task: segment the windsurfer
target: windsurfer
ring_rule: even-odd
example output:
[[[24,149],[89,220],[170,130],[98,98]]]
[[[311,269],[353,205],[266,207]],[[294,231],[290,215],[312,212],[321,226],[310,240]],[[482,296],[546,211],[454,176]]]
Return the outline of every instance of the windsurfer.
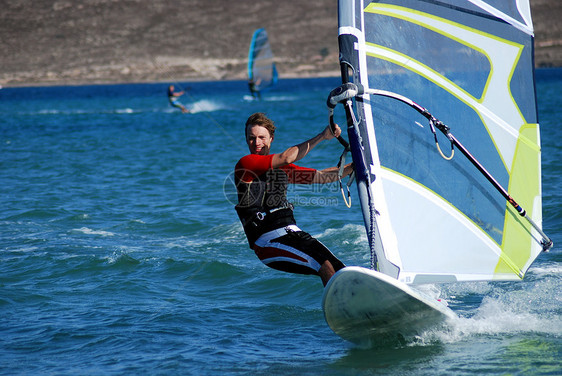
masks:
[[[261,79],[259,79],[255,81],[254,79],[250,79],[248,82],[249,89],[252,95],[252,97],[259,99],[261,99],[261,95],[259,89],[258,91],[257,86],[259,86],[261,82]]]
[[[184,94],[186,92],[182,91],[176,92],[173,85],[169,85],[167,93],[169,102],[171,106],[178,108],[183,112],[181,113],[186,113],[190,112],[179,100],[178,98]]]
[[[270,147],[274,139],[275,125],[264,113],[255,113],[248,118],[245,128],[246,140],[250,153],[239,160],[235,168],[235,179],[238,195],[238,203],[235,208],[243,225],[250,246],[265,265],[278,270],[293,273],[318,275],[325,286],[334,273],[345,266],[329,249],[310,235],[297,227],[293,214],[293,206],[287,199],[287,184],[322,184],[337,181],[339,172],[338,166],[319,170],[298,166],[294,164],[305,156],[319,143],[324,140],[329,140],[341,134],[341,129],[336,125],[335,132],[328,126],[320,133],[314,137],[277,154],[270,154]],[[349,175],[353,169],[352,164],[346,164],[343,170],[343,176]]]

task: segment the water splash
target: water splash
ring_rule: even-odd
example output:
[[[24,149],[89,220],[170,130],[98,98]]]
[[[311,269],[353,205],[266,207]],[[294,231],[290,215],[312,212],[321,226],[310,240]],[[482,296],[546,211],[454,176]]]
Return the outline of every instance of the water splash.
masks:
[[[209,100],[198,100],[191,105],[190,108],[191,113],[210,112],[218,111],[224,109],[228,108],[222,104],[221,103]]]

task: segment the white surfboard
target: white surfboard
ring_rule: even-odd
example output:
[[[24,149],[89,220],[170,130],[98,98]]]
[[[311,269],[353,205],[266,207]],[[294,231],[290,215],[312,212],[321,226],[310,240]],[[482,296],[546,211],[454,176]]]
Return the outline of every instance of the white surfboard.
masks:
[[[335,274],[325,288],[323,298],[323,307],[325,318],[329,326],[336,334],[345,339],[358,344],[363,344],[373,341],[379,341],[416,335],[429,328],[445,323],[447,319],[451,319],[457,317],[455,313],[447,307],[445,303],[432,298],[414,290],[407,285],[379,272],[360,267],[346,267]]]

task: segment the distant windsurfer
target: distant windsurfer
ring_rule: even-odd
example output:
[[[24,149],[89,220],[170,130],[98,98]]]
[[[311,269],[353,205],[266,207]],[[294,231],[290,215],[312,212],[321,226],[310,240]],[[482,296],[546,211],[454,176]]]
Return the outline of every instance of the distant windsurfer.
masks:
[[[169,85],[167,93],[170,105],[174,107],[179,108],[182,112],[183,113],[189,113],[190,111],[180,102],[178,98],[184,94],[186,92],[182,91],[176,92],[173,85]]]
[[[261,99],[261,94],[259,90],[258,89],[259,84],[260,86],[261,80],[262,79],[258,79],[256,82],[254,79],[250,79],[248,82],[249,89],[251,93],[253,98],[260,99]]]
[[[270,147],[274,139],[275,125],[264,113],[255,113],[248,118],[245,129],[246,140],[250,153],[239,160],[235,168],[235,179],[238,195],[238,203],[235,208],[242,223],[250,246],[262,262],[269,267],[291,273],[319,275],[325,286],[334,273],[346,266],[328,250],[324,245],[297,226],[293,214],[293,206],[286,198],[288,184],[320,184],[338,181],[339,168],[335,167],[319,170],[298,166],[293,163],[302,159],[319,143],[324,140],[329,140],[341,134],[341,130],[337,125],[334,134],[329,126],[316,136],[302,143],[291,147],[279,154],[270,154]],[[349,164],[343,168],[343,176],[349,175],[354,168]]]

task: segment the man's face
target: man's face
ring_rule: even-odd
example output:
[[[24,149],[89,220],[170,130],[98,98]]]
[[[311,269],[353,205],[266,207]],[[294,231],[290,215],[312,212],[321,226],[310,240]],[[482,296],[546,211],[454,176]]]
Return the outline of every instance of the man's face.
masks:
[[[268,155],[270,151],[270,147],[273,139],[266,128],[258,125],[252,125],[247,128],[246,135],[246,140],[251,154]]]

